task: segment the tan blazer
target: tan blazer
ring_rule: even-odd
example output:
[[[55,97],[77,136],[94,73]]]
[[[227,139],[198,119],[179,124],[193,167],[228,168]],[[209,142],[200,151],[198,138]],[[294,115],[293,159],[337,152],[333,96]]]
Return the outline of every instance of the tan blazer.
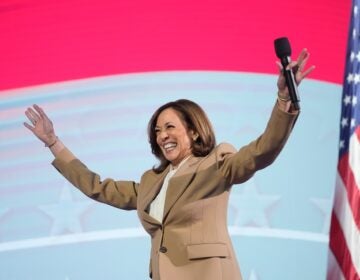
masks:
[[[116,181],[111,179],[101,180],[100,176],[90,170],[67,150],[63,150],[59,156],[54,160],[53,165],[73,184],[88,196],[98,201],[123,209],[136,209],[140,220],[145,230],[150,234],[152,242],[150,266],[150,274],[153,280],[184,280],[241,280],[241,274],[230,239],[227,227],[227,212],[229,195],[232,185],[244,182],[250,178],[256,171],[265,167],[272,163],[283,147],[297,118],[297,114],[284,113],[275,106],[265,132],[256,140],[245,146],[238,151],[229,144],[221,143],[206,157],[192,157],[184,163],[170,180],[167,192],[163,220],[161,224],[149,215],[149,206],[158,193],[169,168],[159,175],[150,170],[144,173],[139,183],[128,181]]]

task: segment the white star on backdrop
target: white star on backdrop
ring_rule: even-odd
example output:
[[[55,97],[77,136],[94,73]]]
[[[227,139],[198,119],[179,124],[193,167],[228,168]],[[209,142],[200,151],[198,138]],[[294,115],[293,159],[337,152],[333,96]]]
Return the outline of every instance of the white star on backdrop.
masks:
[[[234,218],[233,225],[237,226],[241,226],[254,225],[261,227],[269,227],[270,225],[268,215],[269,217],[269,208],[274,205],[280,198],[280,196],[269,195],[261,194],[258,190],[258,188],[253,178],[246,183],[240,186],[234,186],[242,189],[242,193],[232,193],[230,196],[230,206],[235,212]]]
[[[93,203],[88,201],[84,202],[80,202],[74,201],[72,196],[71,189],[74,187],[70,187],[68,183],[65,184],[61,191],[60,196],[58,203],[48,205],[38,206],[41,210],[53,219],[53,222],[50,234],[51,236],[58,235],[71,232],[72,233],[78,233],[83,231],[81,223],[81,216],[89,207]]]
[[[324,217],[324,221],[322,231],[322,233],[327,234],[328,234],[330,226],[330,217],[332,209],[332,202],[330,199],[314,198],[310,198],[310,201],[320,210]]]

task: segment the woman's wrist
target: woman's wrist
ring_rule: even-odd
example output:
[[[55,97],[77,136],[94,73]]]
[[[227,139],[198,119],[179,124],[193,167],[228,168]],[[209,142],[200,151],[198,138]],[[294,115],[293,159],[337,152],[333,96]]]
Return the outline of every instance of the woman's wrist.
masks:
[[[277,102],[279,109],[285,112],[289,112],[289,111],[291,107],[291,100],[289,96],[289,95],[286,94],[279,91],[278,90],[277,97]]]
[[[288,95],[290,94],[281,93],[283,92],[278,91],[277,95],[278,99],[279,100],[285,102],[287,102],[291,100],[290,96]]]
[[[52,147],[56,144],[59,139],[55,134],[52,138],[51,136],[48,142],[45,142],[45,147],[51,148]]]
[[[62,142],[57,136],[55,140],[55,141],[51,143],[47,146],[52,153],[55,157],[59,157],[58,156],[60,153],[65,147],[65,146]]]

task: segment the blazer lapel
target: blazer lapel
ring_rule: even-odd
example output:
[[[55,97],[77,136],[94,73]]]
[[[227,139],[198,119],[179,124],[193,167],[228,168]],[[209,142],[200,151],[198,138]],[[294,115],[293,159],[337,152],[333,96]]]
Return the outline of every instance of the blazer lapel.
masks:
[[[144,196],[142,204],[144,208],[143,209],[144,213],[145,212],[150,209],[149,208],[151,203],[157,195],[159,192],[161,188],[165,177],[168,172],[169,172],[170,166],[168,166],[162,173],[157,175],[154,179],[154,181],[149,183],[149,189],[147,193]]]
[[[166,195],[163,217],[163,223],[166,218],[168,214],[172,207],[186,189],[189,185],[195,176],[197,169],[199,165],[198,163],[202,159],[198,157],[191,157],[185,162],[183,166],[181,166],[174,176],[170,179],[169,184]]]

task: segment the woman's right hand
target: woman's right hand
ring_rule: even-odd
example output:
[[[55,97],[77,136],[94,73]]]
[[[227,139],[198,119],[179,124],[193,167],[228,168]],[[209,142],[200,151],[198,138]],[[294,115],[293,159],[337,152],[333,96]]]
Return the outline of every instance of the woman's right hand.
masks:
[[[24,126],[27,128],[47,146],[49,146],[56,142],[57,139],[52,122],[45,113],[42,108],[35,104],[32,109],[30,106],[25,112],[25,114],[31,123],[33,125],[27,124],[29,123],[24,122]]]

